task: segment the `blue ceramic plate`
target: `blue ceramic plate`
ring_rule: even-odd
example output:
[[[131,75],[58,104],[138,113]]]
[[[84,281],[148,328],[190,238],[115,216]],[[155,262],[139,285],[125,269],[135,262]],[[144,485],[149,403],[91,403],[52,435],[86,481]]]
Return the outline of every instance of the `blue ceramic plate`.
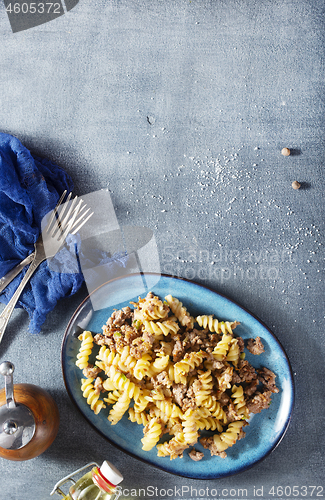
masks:
[[[213,479],[235,474],[251,467],[263,459],[278,445],[288,426],[293,406],[294,391],[291,367],[287,357],[280,343],[266,326],[250,313],[229,299],[211,290],[192,282],[168,276],[146,275],[130,275],[104,284],[84,300],[75,313],[69,323],[62,343],[62,368],[67,391],[74,402],[90,424],[115,446],[137,458],[171,473],[195,479]],[[250,425],[245,428],[246,437],[227,450],[227,458],[211,457],[209,450],[204,450],[200,443],[195,445],[196,449],[204,452],[204,459],[194,463],[184,451],[184,458],[171,460],[167,457],[157,457],[156,447],[148,452],[142,450],[140,441],[143,436],[143,426],[131,422],[125,414],[122,420],[113,426],[107,420],[109,408],[103,409],[97,416],[93,413],[82,395],[79,383],[83,373],[75,364],[76,358],[80,345],[77,337],[84,328],[99,333],[113,311],[129,304],[130,300],[137,301],[139,295],[143,296],[151,290],[163,299],[168,293],[178,298],[187,308],[192,315],[212,314],[220,320],[236,320],[240,322],[235,333],[245,339],[260,336],[266,351],[257,357],[246,351],[246,358],[256,368],[264,366],[274,371],[277,376],[276,383],[281,392],[273,395],[270,408],[250,417]]]

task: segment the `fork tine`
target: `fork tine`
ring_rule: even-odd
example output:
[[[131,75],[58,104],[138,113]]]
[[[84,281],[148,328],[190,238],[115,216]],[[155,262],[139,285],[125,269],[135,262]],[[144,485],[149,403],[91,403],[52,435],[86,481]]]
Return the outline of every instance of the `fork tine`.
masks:
[[[72,215],[76,212],[74,211],[77,211],[79,216],[80,216],[85,209],[87,205],[88,204],[84,204],[81,208],[79,206],[79,205],[75,208],[74,209],[71,215]],[[88,208],[86,212],[90,210]],[[79,211],[79,207],[81,209]],[[83,201],[82,199],[81,201]]]
[[[92,216],[94,213],[95,212],[91,212],[86,219],[83,220],[77,228],[72,231],[72,233],[73,235],[77,233],[83,226]],[[80,219],[79,218],[77,222],[79,222]],[[88,208],[87,213],[89,210]]]
[[[49,229],[57,213],[59,208],[62,203],[64,198],[65,198],[67,191],[68,190],[64,190],[60,198],[52,212],[52,213],[46,228],[46,231],[49,231]],[[71,193],[70,193],[68,198],[71,197]]]
[[[47,228],[46,229],[47,233],[52,232],[53,235],[57,229],[58,225],[58,221],[59,221],[62,213],[63,215],[68,205],[72,195],[71,191],[68,195],[64,204],[60,203],[60,206],[58,203],[54,210],[51,219],[51,224],[48,224]]]
[[[62,239],[65,239],[67,235],[71,230],[71,226],[72,227],[79,212],[80,207],[84,201],[81,199],[78,204],[72,215],[70,218],[68,223],[66,227],[65,226],[63,232],[61,229],[61,234],[57,239],[58,241]],[[70,209],[65,219],[62,223],[63,226],[65,222],[69,213],[71,212],[72,208],[71,206]],[[72,201],[75,202],[77,197]]]
[[[69,204],[70,200],[70,199],[66,202],[58,214],[57,224],[53,227],[51,235],[53,236],[57,235],[57,234],[60,230],[62,235],[63,229],[69,218],[77,201],[78,197],[79,196],[75,196],[75,198]]]
[[[78,214],[78,219],[76,220],[71,228],[71,230],[75,228],[88,213],[89,213],[90,209],[89,207],[86,211],[84,211],[86,206],[86,205],[82,207]]]

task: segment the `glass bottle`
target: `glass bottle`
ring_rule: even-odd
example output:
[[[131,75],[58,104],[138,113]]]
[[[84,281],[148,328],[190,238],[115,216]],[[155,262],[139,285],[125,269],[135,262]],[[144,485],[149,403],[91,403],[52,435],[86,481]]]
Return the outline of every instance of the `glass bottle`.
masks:
[[[120,490],[117,486],[123,479],[123,477],[117,469],[109,461],[104,461],[100,468],[96,462],[88,464],[60,480],[55,486],[51,494],[58,493],[66,500],[116,500],[120,495]],[[74,483],[70,486],[68,494],[66,494],[61,490],[61,486],[68,481]],[[80,473],[91,467],[91,469],[80,477],[77,481],[72,477]]]

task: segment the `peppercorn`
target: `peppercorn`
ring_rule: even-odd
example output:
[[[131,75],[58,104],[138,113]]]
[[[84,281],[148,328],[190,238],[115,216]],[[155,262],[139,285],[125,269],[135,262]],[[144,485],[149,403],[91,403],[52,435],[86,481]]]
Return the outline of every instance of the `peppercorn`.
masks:
[[[283,148],[281,152],[283,156],[289,156],[291,153],[290,149],[288,148]]]
[[[298,190],[301,186],[301,184],[297,181],[293,181],[292,184],[292,188],[296,190]]]

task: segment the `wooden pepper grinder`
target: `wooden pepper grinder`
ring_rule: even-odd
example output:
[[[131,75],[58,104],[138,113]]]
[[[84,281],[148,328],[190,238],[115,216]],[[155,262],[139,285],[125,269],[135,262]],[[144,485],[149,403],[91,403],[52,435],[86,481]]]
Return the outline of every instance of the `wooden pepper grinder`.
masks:
[[[32,384],[13,384],[13,379],[14,365],[9,362],[3,362],[0,366],[0,372],[5,378],[5,388],[0,393],[0,457],[10,460],[22,461],[31,459],[36,457],[45,451],[52,443],[57,435],[59,424],[59,414],[57,406],[52,397],[44,390]]]

